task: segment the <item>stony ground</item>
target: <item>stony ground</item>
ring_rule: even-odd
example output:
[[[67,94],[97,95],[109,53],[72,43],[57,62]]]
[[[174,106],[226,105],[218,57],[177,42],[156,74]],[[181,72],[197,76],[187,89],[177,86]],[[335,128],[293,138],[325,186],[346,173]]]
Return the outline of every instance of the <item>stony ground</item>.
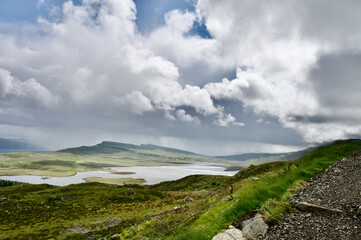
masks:
[[[283,220],[278,224],[270,227],[267,233],[261,240],[280,240],[284,239],[305,240],[340,240],[361,240],[361,151],[352,156],[344,159],[336,163],[323,173],[314,177],[300,193],[294,196],[290,201],[296,205],[302,202],[318,205],[330,209],[339,209],[343,213],[333,213],[313,211],[302,211],[296,208],[292,213],[285,216]]]

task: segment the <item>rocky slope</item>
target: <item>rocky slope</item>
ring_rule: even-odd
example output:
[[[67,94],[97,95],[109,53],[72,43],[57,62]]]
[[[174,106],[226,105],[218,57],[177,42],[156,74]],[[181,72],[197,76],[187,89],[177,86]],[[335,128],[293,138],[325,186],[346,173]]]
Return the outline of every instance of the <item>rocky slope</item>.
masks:
[[[293,212],[285,216],[281,222],[276,225],[270,227],[266,235],[258,239],[267,240],[280,240],[284,239],[305,240],[311,239],[318,240],[346,239],[353,240],[361,240],[361,151],[353,155],[340,161],[333,165],[323,173],[318,175],[309,181],[306,187],[298,194],[294,196],[291,200],[295,207]]]

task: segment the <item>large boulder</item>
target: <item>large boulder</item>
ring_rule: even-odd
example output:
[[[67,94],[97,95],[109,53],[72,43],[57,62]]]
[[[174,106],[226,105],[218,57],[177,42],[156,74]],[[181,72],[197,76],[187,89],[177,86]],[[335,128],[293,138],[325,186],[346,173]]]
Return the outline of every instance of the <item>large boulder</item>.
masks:
[[[243,236],[242,231],[241,231],[238,229],[230,229],[222,233],[220,233],[213,237],[212,240],[246,240]]]
[[[257,214],[255,217],[243,222],[242,225],[242,230],[244,238],[251,239],[257,238],[261,236],[265,235],[268,229],[268,225],[264,222],[261,216]]]

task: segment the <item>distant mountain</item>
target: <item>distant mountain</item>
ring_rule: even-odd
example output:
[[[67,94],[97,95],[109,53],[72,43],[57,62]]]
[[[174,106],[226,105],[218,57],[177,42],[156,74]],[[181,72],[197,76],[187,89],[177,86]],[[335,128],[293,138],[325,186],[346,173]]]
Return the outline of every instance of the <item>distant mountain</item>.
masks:
[[[176,149],[165,147],[149,144],[144,144],[138,145],[122,143],[108,141],[104,141],[94,146],[84,146],[59,150],[58,152],[63,152],[82,155],[93,154],[110,154],[134,150],[160,150],[166,152],[183,154],[190,155],[199,155],[194,153],[177,149]]]
[[[0,149],[30,149],[40,149],[40,147],[30,143],[25,140],[16,140],[0,138]]]
[[[269,162],[280,161],[289,161],[296,160],[303,156],[303,155],[307,154],[313,150],[315,149],[313,148],[309,148],[302,150],[293,152],[285,153],[250,153],[234,155],[222,156],[216,156],[214,157],[232,161],[248,163],[253,164],[261,164]]]
[[[192,155],[201,155],[191,152],[177,149],[165,147],[149,144],[141,144],[140,147],[141,149],[148,150],[161,150],[166,152],[170,152],[183,154]]]
[[[136,157],[137,158],[141,155],[143,156],[154,157],[156,158],[164,155],[164,152],[176,154],[188,155],[192,155],[196,157],[206,157],[210,160],[211,159],[222,159],[226,160],[240,163],[248,165],[253,164],[257,165],[266,163],[270,162],[281,161],[285,161],[296,160],[313,150],[313,148],[310,148],[299,151],[287,153],[250,153],[234,155],[224,156],[219,156],[209,157],[191,152],[177,149],[160,146],[149,144],[144,144],[138,145],[125,143],[121,143],[108,141],[104,141],[100,143],[93,146],[85,146],[63,149],[56,152],[70,153],[78,155],[106,154],[129,153],[128,156],[133,154],[137,154]]]
[[[285,153],[246,153],[244,154],[231,155],[223,156],[216,156],[214,157],[219,158],[226,159],[232,161],[237,161],[244,162],[250,159],[254,159],[264,157],[269,157],[280,156],[284,154]]]

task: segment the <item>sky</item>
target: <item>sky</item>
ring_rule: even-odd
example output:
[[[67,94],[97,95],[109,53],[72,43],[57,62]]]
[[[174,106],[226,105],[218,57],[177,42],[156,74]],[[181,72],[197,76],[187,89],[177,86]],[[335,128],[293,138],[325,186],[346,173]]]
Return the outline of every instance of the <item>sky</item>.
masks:
[[[150,143],[212,155],[221,155],[251,152],[277,152],[292,151],[338,139],[361,138],[361,126],[361,0],[281,1],[237,0],[0,0],[0,136],[4,138],[26,139],[50,149],[96,144],[104,140],[141,144]]]

